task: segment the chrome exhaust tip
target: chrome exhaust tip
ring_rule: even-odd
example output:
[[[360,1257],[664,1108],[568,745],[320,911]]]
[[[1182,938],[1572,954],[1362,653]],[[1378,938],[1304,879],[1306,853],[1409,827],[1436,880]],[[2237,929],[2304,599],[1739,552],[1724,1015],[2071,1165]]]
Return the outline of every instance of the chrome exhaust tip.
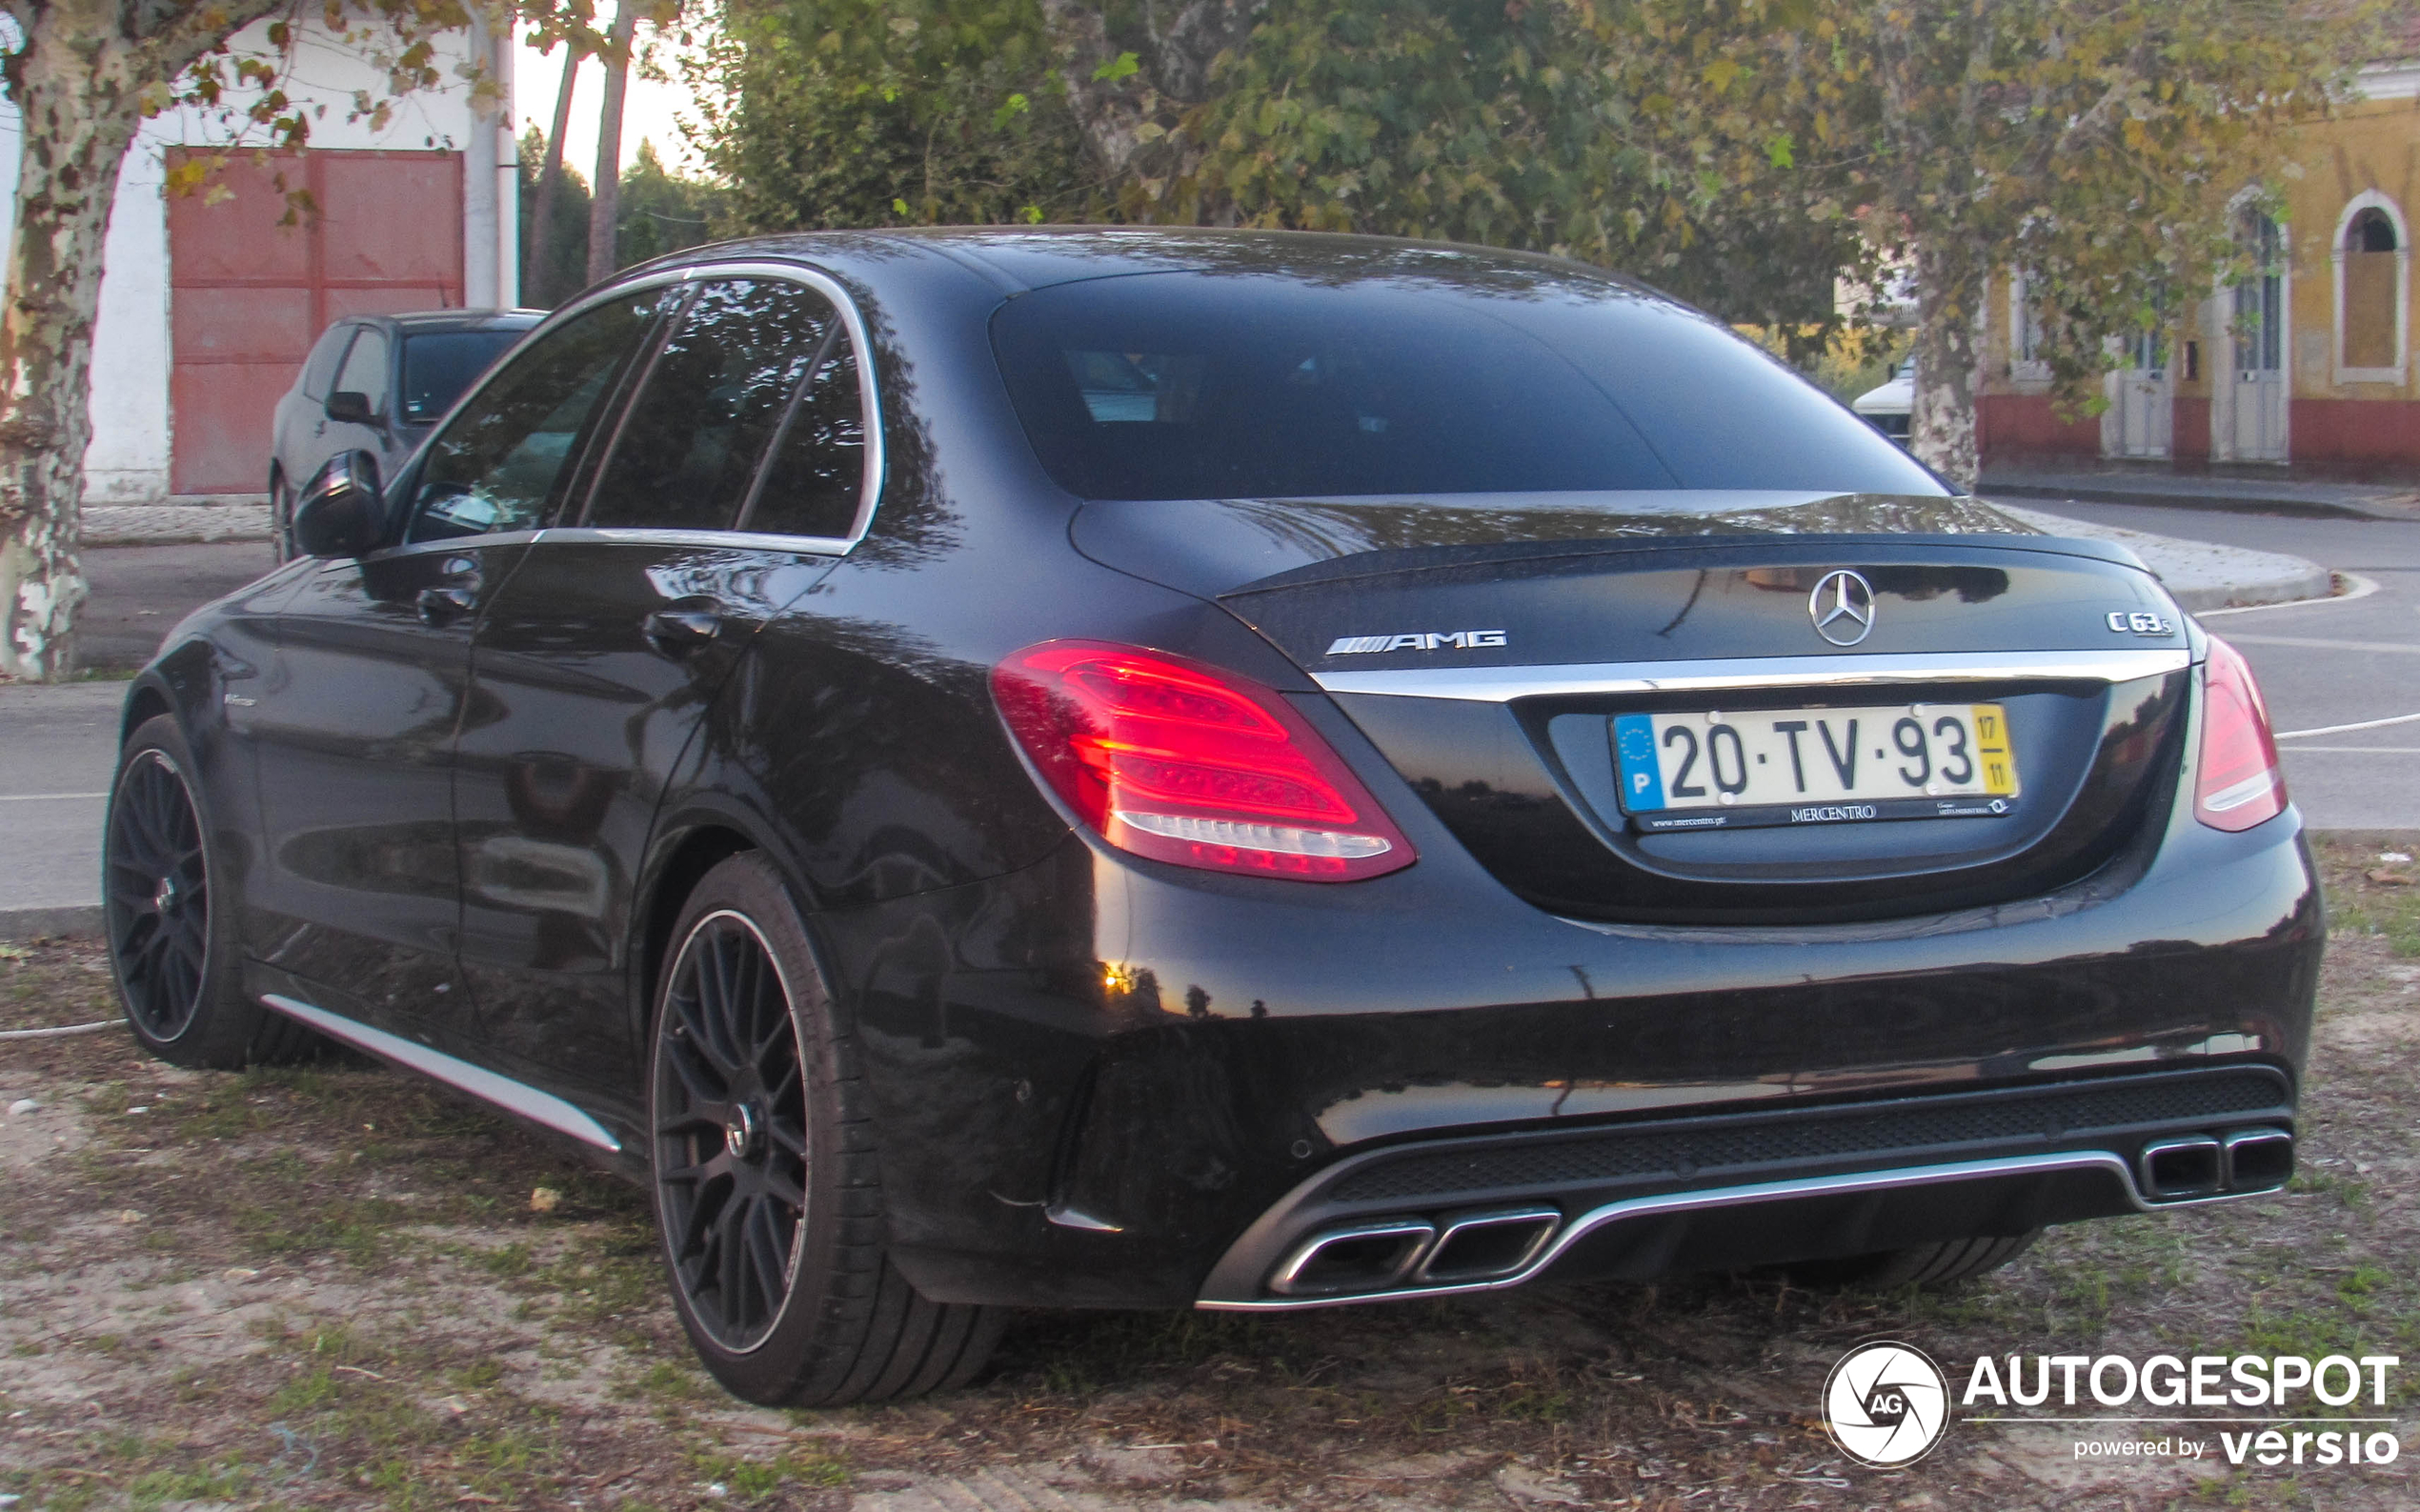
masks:
[[[1402,1281],[1428,1252],[1437,1236],[1437,1225],[1422,1219],[1374,1220],[1320,1231],[1295,1248],[1271,1275],[1267,1282],[1268,1290],[1286,1297],[1336,1297],[1385,1290]]]
[[[2287,1184],[2294,1170],[2294,1139],[2286,1131],[2268,1127],[2240,1129],[2228,1134],[2223,1140],[2227,1184],[2230,1190],[2244,1192],[2273,1190]]]
[[[2222,1190],[2226,1179],[2224,1151],[2220,1140],[2208,1136],[2197,1135],[2150,1142],[2143,1148],[2137,1163],[2145,1196],[2161,1201],[2213,1195]]]
[[[1551,1205],[1474,1211],[1445,1220],[1435,1243],[1412,1275],[1417,1284],[1457,1284],[1500,1280],[1523,1270],[1545,1248],[1562,1223],[1563,1213]]]

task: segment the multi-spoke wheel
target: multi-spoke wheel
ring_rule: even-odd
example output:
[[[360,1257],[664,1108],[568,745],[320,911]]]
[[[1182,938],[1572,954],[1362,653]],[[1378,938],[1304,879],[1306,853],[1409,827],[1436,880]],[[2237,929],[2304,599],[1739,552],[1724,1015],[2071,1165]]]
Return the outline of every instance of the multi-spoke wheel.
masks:
[[[104,917],[112,965],[130,1025],[150,1050],[182,1065],[229,1067],[291,1057],[315,1045],[313,1036],[241,996],[228,905],[215,890],[209,825],[191,752],[173,719],[162,715],[138,727],[124,748],[111,798],[104,837]]]
[[[741,1354],[760,1345],[788,1300],[806,1209],[807,1147],[804,1079],[790,995],[756,928],[741,914],[718,911],[696,923],[675,965],[665,991],[663,1030],[655,1071],[656,1170],[667,1246],[676,1280],[702,1327],[724,1348]]]
[[[694,890],[673,933],[674,947],[658,982],[650,1074],[653,1165],[657,1214],[677,1311],[704,1364],[733,1393],[757,1402],[824,1405],[907,1397],[963,1382],[981,1366],[999,1332],[998,1310],[934,1302],[918,1294],[884,1257],[877,1183],[855,1066],[855,1040],[837,1027],[797,915],[778,876],[758,855],[740,854],[712,869]]]
[[[128,1014],[152,1039],[167,1041],[177,1039],[191,1024],[199,1002],[210,951],[210,881],[200,822],[185,775],[166,752],[154,746],[135,753],[120,773],[112,797],[106,841],[105,877],[110,925]]]

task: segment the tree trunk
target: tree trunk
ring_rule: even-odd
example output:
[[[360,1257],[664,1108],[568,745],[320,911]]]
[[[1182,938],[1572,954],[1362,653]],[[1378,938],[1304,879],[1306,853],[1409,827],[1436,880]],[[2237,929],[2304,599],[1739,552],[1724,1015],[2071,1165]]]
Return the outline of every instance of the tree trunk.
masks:
[[[533,306],[550,309],[559,296],[552,287],[554,225],[563,171],[564,149],[581,55],[567,40],[565,64],[533,212],[530,245],[524,280],[524,299]]]
[[[131,52],[75,7],[55,30],[37,22],[13,63],[13,96],[22,111],[23,132],[5,306],[0,312],[0,678],[56,680],[73,671],[73,616],[88,589],[78,560],[84,457],[90,437],[89,373],[106,237],[121,166],[141,116]]]
[[[611,47],[605,58],[606,76],[598,136],[596,171],[590,215],[587,275],[592,285],[611,276],[617,269],[617,232],[620,139],[632,44],[637,13],[634,4],[620,4],[610,35]]]
[[[1915,261],[1919,315],[1909,446],[1916,456],[1963,490],[1972,491],[1979,474],[1976,395],[1979,378],[1987,253],[1980,250],[1919,248]]]

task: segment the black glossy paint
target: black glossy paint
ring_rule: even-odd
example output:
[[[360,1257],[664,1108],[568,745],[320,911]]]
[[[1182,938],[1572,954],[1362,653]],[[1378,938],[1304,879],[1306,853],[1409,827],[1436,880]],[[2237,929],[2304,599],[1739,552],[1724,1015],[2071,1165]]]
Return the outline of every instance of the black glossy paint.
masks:
[[[1180,1306],[1258,1216],[1327,1161],[1376,1143],[2249,1063],[2299,1073],[2323,927],[2294,816],[2227,836],[2192,819],[2193,678],[2003,690],[2021,714],[2031,811],[1980,831],[1963,821],[1640,837],[1608,821],[1599,771],[1604,698],[1498,705],[1321,693],[1310,674],[1368,665],[1532,665],[1828,655],[1804,612],[1810,573],[1861,566],[1883,595],[1871,653],[2183,647],[2190,631],[2114,641],[2106,613],[2174,607],[2122,552],[2024,534],[1973,500],[1796,493],[1082,503],[1043,474],[998,373],[989,322],[1025,289],[1129,270],[1240,266],[1349,282],[1421,256],[1428,277],[1542,283],[1580,299],[1602,276],[1550,261],[1322,237],[997,232],[793,237],[683,256],[811,267],[844,289],[861,314],[888,462],[868,533],[845,551],[755,539],[630,537],[578,528],[606,442],[664,328],[637,321],[597,413],[569,431],[529,532],[400,543],[419,462],[392,486],[389,544],[356,561],[298,563],[189,619],[135,685],[129,716],[171,708],[186,724],[242,902],[252,982],[427,1041],[574,1100],[641,1150],[639,1045],[681,890],[731,849],[761,848],[787,876],[863,1061],[895,1258],[938,1300]],[[1064,635],[1123,641],[1193,656],[1281,690],[1353,768],[1419,852],[1417,865],[1366,882],[1323,886],[1182,870],[1108,849],[1044,796],[991,707],[987,673],[1018,647]],[[1324,657],[1335,635],[1479,627],[1508,630],[1502,651]],[[628,275],[662,288],[675,263]]]

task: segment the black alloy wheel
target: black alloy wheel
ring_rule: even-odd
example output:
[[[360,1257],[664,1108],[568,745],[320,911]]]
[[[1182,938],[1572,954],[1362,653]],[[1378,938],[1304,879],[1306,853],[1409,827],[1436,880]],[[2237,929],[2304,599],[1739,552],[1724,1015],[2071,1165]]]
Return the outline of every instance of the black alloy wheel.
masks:
[[[177,1040],[193,1022],[211,963],[210,877],[199,815],[184,774],[165,750],[153,745],[134,753],[123,766],[112,796],[105,844],[105,878],[108,931],[129,1017],[151,1040]]]
[[[826,1406],[906,1398],[965,1383],[986,1361],[1001,1330],[1002,1309],[926,1299],[888,1258],[877,1151],[855,1037],[832,1005],[800,916],[781,877],[759,853],[743,852],[719,862],[695,885],[670,936],[675,946],[657,982],[649,1075],[651,1145],[656,1210],[676,1307],[702,1364],[736,1397],[769,1405]]]
[[[655,1170],[668,1249],[677,1283],[700,1323],[718,1345],[737,1355],[761,1345],[791,1294],[805,1211],[808,1156],[803,1069],[789,991],[761,936],[743,915],[726,910],[710,915],[695,926],[669,976],[655,1079]]]
[[[131,1029],[147,1050],[178,1065],[227,1069],[306,1057],[327,1048],[319,1036],[243,995],[232,901],[214,864],[209,808],[192,753],[174,718],[162,714],[138,726],[123,746],[104,829],[103,891],[104,921],[111,965]]]

